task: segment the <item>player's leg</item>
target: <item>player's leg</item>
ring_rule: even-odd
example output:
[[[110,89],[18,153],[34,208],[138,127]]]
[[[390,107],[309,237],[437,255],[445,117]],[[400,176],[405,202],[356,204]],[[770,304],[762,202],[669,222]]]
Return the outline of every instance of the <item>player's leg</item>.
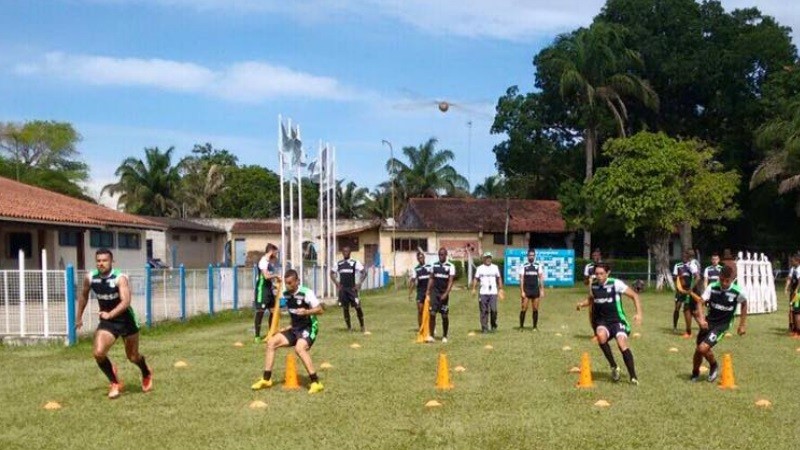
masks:
[[[258,291],[257,289],[254,305],[255,314],[254,315],[254,341],[259,343],[261,334],[260,336],[261,327],[266,310],[268,309],[265,300],[264,294],[260,285]]]
[[[418,298],[417,301],[417,310],[418,328],[419,330],[422,326],[422,322],[424,303],[424,298],[421,302]]]
[[[490,315],[490,320],[491,330],[494,331],[498,329],[497,318],[498,313],[497,308],[497,301],[498,297],[496,294],[489,296],[489,302],[488,307]]]
[[[142,390],[146,392],[150,391],[152,387],[152,371],[145,361],[145,357],[139,353],[139,338],[140,334],[137,332],[123,337],[123,339],[126,355],[128,360],[139,367],[142,374]]]
[[[692,331],[692,310],[691,305],[692,301],[691,298],[688,300],[684,300],[683,305],[683,313],[686,327],[685,334],[682,336],[686,338],[691,337]]]
[[[353,291],[351,294],[351,300],[353,304],[356,311],[357,318],[359,322],[361,332],[366,332],[364,321],[364,316],[362,306],[357,292]]]
[[[632,383],[638,384],[638,378],[636,374],[635,367],[634,358],[629,346],[627,330],[627,326],[620,324],[619,328],[616,332],[616,339],[618,347],[623,356],[623,360],[629,374],[630,379]]]
[[[349,295],[348,297],[347,292],[345,289],[341,289],[339,293],[339,302],[342,308],[345,324],[348,331],[351,331],[351,325],[350,304]]]
[[[794,331],[794,336],[796,337],[800,337],[800,333],[796,330],[800,330],[800,306],[793,311],[793,322],[795,333]]]
[[[532,308],[533,328],[534,330],[538,329],[539,311],[540,299],[541,298],[537,297],[532,300]]]
[[[429,335],[427,339],[428,342],[433,342],[435,335],[436,319],[436,315],[440,308],[441,307],[440,302],[439,294],[434,291],[431,295],[429,307]]]
[[[250,387],[254,390],[257,390],[273,386],[271,378],[272,374],[272,369],[274,365],[275,353],[278,348],[293,345],[290,340],[290,336],[293,337],[292,330],[286,330],[286,331],[273,335],[267,342],[265,353],[265,364],[262,378]]]
[[[443,329],[442,338],[442,342],[447,342],[449,327],[449,308],[448,304],[449,298],[445,297],[447,298],[442,299],[440,311],[442,318],[442,331]]]
[[[487,333],[489,330],[489,302],[488,295],[479,295],[479,321],[481,328],[481,333]]]
[[[673,333],[677,333],[677,326],[680,314],[680,310],[683,304],[683,303],[682,299],[678,296],[676,296],[673,314]]]
[[[95,332],[93,342],[93,355],[96,362],[100,369],[112,384],[118,384],[119,382],[116,374],[116,370],[107,355],[109,350],[116,340],[116,336],[109,330],[98,328]]]
[[[299,337],[294,347],[296,353],[302,362],[309,376],[312,385],[310,388],[309,393],[314,393],[322,390],[322,385],[319,381],[318,376],[315,370],[309,350],[314,340],[310,337],[307,338],[303,337]]]
[[[607,326],[601,324],[597,326],[595,333],[598,339],[598,344],[600,348],[608,362],[612,370],[612,377],[614,372],[618,371],[618,367],[610,347],[608,343],[610,332]]]
[[[519,320],[520,330],[524,329],[524,325],[525,319],[529,305],[529,298],[523,294],[523,297],[521,298]]]

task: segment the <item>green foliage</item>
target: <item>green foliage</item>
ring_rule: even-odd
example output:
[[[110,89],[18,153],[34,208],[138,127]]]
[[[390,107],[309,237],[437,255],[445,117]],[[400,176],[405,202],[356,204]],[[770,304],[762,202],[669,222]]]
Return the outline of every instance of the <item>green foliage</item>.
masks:
[[[408,160],[407,164],[397,158],[388,160],[386,167],[389,174],[395,178],[396,188],[400,198],[406,199],[418,197],[430,197],[451,196],[462,194],[469,190],[468,181],[449,164],[456,157],[451,150],[436,150],[436,138],[432,138],[418,147],[403,147],[402,152]]]
[[[68,175],[60,171],[49,169],[30,167],[20,167],[18,163],[0,156],[0,176],[12,179],[18,179],[20,182],[52,191],[94,203],[94,199],[86,195],[81,187],[69,179]]]
[[[237,158],[225,149],[215,149],[209,142],[204,145],[195,145],[191,156],[185,157],[178,165],[181,175],[180,204],[182,215],[189,217],[211,217],[214,213],[214,200],[222,191],[228,188],[225,182],[225,174],[230,170],[236,168]]]
[[[76,147],[82,138],[69,122],[43,121],[39,120],[22,123],[0,123],[0,150],[8,154],[11,159],[25,167],[62,173],[67,180],[75,183],[88,180],[88,165],[76,159],[79,153]]]
[[[342,182],[337,180],[336,187],[336,201],[337,217],[344,219],[355,219],[364,217],[366,205],[369,199],[369,192],[367,188],[357,187],[356,183],[352,181],[348,182],[342,189]]]
[[[181,178],[178,167],[172,165],[173,146],[162,152],[158,147],[144,148],[145,156],[144,160],[133,157],[126,158],[117,169],[115,173],[119,180],[104,187],[102,191],[112,195],[119,195],[119,203],[125,211],[130,213],[163,217],[179,215],[180,207],[178,202]]]
[[[218,217],[261,218],[273,217],[279,215],[280,209],[280,178],[273,172],[256,164],[247,166],[230,168],[226,174],[226,189],[220,193],[214,200],[214,214]],[[316,204],[316,197],[310,197],[310,203]]]
[[[734,171],[722,171],[713,159],[715,150],[698,140],[675,140],[662,133],[641,132],[631,137],[611,140],[604,146],[603,152],[611,161],[608,167],[599,169],[594,179],[584,187],[583,196],[595,205],[593,218],[606,216],[617,219],[627,234],[632,234],[639,228],[659,234],[671,233],[682,223],[687,222],[695,226],[705,221],[735,218],[739,213],[733,201],[738,187],[739,175]]]
[[[473,191],[472,196],[476,198],[505,198],[508,194],[505,180],[501,176],[494,175],[486,177],[483,183],[476,185]]]

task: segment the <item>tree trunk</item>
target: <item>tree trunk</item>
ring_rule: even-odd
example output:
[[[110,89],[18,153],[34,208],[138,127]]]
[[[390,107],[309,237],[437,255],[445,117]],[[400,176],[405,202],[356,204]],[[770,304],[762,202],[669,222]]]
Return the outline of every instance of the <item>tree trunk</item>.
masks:
[[[585,145],[585,157],[586,161],[585,174],[585,184],[588,184],[592,180],[593,174],[593,161],[595,152],[596,140],[596,130],[590,126],[586,128]],[[585,228],[584,230],[583,247],[583,259],[589,259],[591,255],[591,251],[592,247],[591,242],[591,231]],[[587,203],[586,208],[587,217],[590,217],[592,209],[590,204]]]
[[[670,234],[667,232],[655,232],[649,234],[647,239],[650,250],[655,260],[656,289],[660,291],[664,289],[665,282],[671,290],[675,290],[669,266],[669,240]]]
[[[693,250],[692,233],[692,228],[688,221],[680,224],[679,230],[681,243],[682,245],[682,250]]]

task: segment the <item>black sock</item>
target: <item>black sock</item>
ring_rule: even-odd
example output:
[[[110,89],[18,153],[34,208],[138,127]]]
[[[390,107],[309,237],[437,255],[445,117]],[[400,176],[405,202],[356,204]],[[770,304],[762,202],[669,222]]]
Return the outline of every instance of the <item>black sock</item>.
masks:
[[[348,330],[351,329],[351,319],[350,314],[349,307],[343,307],[343,313],[346,326]]]
[[[265,311],[258,310],[255,315],[254,326],[254,333],[256,337],[259,337],[260,335],[261,324],[263,320],[264,312]]]
[[[525,319],[526,315],[526,311],[520,311],[519,318],[520,328],[523,328],[524,326]]]
[[[110,359],[106,357],[101,360],[97,360],[97,364],[103,373],[104,373],[111,383],[118,383],[117,378],[114,372],[113,365],[110,360]]]
[[[436,316],[435,313],[431,312],[429,320],[429,334],[431,337],[435,335],[436,320]]]
[[[269,380],[271,379],[272,371],[265,370],[263,373],[263,379],[265,380]]]
[[[608,343],[607,342],[603,344],[598,344],[601,349],[607,360],[612,368],[616,368],[617,364],[614,357],[611,349]]]
[[[364,328],[364,316],[363,311],[361,307],[357,307],[356,310],[356,314],[361,328]]]
[[[443,336],[445,339],[448,335],[449,325],[449,318],[447,314],[443,314],[442,317]]]
[[[537,328],[538,326],[539,313],[538,310],[534,310],[532,313],[533,321],[533,328]]]
[[[134,363],[140,368],[143,377],[145,377],[149,376],[151,372],[150,371],[145,361],[145,357],[141,355],[139,361]]]
[[[632,353],[630,349],[627,349],[622,352],[623,359],[631,379],[637,378],[635,370],[634,359]]]
[[[692,375],[690,375],[694,378],[695,377],[699,377],[699,369],[693,369],[692,371]]]
[[[673,329],[676,329],[679,317],[679,311],[675,310],[673,313]]]
[[[495,329],[497,328],[497,312],[495,311],[491,311],[490,314],[490,323],[492,328]]]
[[[310,374],[309,375],[310,379],[312,383],[315,383],[319,381],[316,373],[312,373]]]

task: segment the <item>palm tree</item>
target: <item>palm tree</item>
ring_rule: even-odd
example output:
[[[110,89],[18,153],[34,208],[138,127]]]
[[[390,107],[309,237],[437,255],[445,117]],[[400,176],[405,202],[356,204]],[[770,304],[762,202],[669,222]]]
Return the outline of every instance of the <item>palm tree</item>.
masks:
[[[409,198],[420,197],[437,197],[451,195],[458,195],[462,192],[468,192],[469,187],[466,178],[461,175],[448,163],[455,159],[454,153],[450,150],[436,150],[436,138],[432,138],[418,147],[407,146],[401,150],[408,160],[408,164],[397,159],[390,159],[386,165],[388,173],[394,177],[399,197],[405,200]]]
[[[145,160],[129,157],[125,159],[115,172],[120,181],[104,186],[100,194],[107,193],[112,196],[119,194],[119,203],[125,211],[130,213],[157,216],[176,216],[179,210],[176,200],[180,187],[180,176],[179,169],[171,165],[171,157],[174,147],[170,148],[163,152],[157,147],[145,148]]]
[[[601,124],[611,115],[618,128],[620,137],[626,137],[627,110],[624,99],[631,98],[639,100],[647,107],[656,110],[659,104],[658,96],[646,81],[637,76],[633,71],[642,66],[642,60],[638,53],[625,47],[623,40],[623,29],[615,25],[597,22],[587,29],[583,28],[570,35],[561,37],[551,50],[541,56],[541,62],[551,64],[555,68],[561,97],[574,102],[576,114],[584,129],[583,138],[585,146],[585,183],[591,180]],[[588,251],[591,247],[591,233],[584,230],[584,257],[588,257]]]
[[[778,181],[778,193],[782,195],[797,190],[800,186],[800,101],[796,101],[788,107],[788,113],[765,123],[756,132],[756,145],[767,151],[766,157],[755,169],[750,181],[750,190],[754,189],[766,182],[776,180]],[[800,214],[800,199],[795,210]]]
[[[365,206],[365,214],[368,218],[372,218],[384,220],[393,217],[391,191],[380,186],[370,194]]]
[[[473,191],[472,196],[476,198],[502,198],[506,196],[506,187],[504,179],[496,175],[493,175],[486,178],[482,184],[477,185]]]
[[[182,174],[180,195],[181,201],[181,211],[183,216],[196,217],[210,217],[213,213],[213,201],[225,188],[225,178],[222,165],[210,164],[191,156],[182,160],[177,166]]]
[[[351,181],[342,189],[341,181],[337,181],[336,202],[337,217],[347,219],[361,218],[366,204],[368,200],[368,189],[363,187],[357,187],[356,183]]]

